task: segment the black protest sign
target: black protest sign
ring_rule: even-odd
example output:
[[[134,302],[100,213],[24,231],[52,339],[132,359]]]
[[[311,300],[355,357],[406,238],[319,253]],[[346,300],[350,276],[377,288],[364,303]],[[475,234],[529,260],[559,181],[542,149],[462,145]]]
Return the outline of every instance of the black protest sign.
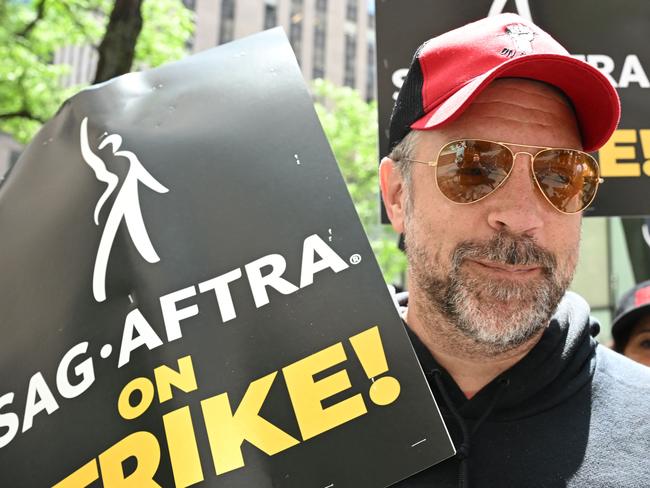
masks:
[[[385,487],[453,454],[453,448],[367,242],[286,38],[280,30],[271,30],[144,73],[130,74],[81,92],[66,103],[30,144],[0,190],[0,372],[0,485],[14,487],[195,487]]]
[[[486,16],[503,12],[514,12],[533,21],[565,46],[571,54],[595,66],[609,78],[618,91],[622,105],[622,116],[620,124],[608,143],[596,153],[605,181],[591,207],[585,211],[585,215],[598,216],[626,216],[650,214],[650,125],[646,119],[650,109],[650,82],[648,76],[650,65],[650,47],[646,38],[650,28],[650,3],[640,0],[623,0],[619,2],[594,2],[587,0],[530,2],[526,0],[488,0],[468,2],[459,2],[451,0],[383,0],[377,4],[378,99],[380,152],[382,156],[388,154],[388,124],[393,104],[413,55],[418,46],[428,39]]]

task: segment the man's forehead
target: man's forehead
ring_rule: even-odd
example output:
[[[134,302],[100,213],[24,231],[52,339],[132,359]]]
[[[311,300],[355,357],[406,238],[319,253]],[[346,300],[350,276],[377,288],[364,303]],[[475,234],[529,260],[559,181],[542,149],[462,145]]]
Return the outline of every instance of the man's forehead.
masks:
[[[434,145],[452,140],[466,138],[478,138],[523,144],[581,148],[580,135],[574,111],[564,95],[556,88],[547,84],[531,80],[507,78],[495,80],[479,94],[458,118],[436,129],[423,132],[421,139],[425,145]]]
[[[494,80],[479,93],[474,100],[475,103],[478,100],[499,98],[509,94],[517,96],[522,94],[537,97],[545,98],[551,101],[568,107],[574,110],[572,103],[565,93],[554,85],[541,81],[523,78],[507,77],[505,78],[498,78]]]

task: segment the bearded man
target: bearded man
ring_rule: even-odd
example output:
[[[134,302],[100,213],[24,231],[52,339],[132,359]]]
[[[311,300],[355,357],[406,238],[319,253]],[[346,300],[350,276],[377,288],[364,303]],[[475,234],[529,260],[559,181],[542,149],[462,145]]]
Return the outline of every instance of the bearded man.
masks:
[[[598,327],[583,299],[567,290],[577,264],[582,213],[593,200],[601,179],[598,164],[588,153],[604,145],[616,127],[621,110],[615,90],[603,75],[589,65],[570,57],[566,50],[539,27],[513,14],[503,14],[472,23],[426,42],[417,51],[395,105],[390,124],[390,155],[381,161],[380,180],[387,213],[395,230],[404,234],[409,264],[409,297],[403,314],[415,349],[457,449],[456,456],[396,485],[400,487],[650,487],[650,417],[647,406],[650,395],[650,371],[597,344]],[[526,49],[513,49],[515,34],[526,38]]]

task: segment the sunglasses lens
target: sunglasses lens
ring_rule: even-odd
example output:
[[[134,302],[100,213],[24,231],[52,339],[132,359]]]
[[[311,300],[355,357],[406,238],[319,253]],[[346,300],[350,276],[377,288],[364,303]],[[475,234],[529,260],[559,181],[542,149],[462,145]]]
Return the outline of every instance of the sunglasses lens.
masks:
[[[437,181],[440,191],[448,198],[457,203],[467,203],[474,202],[486,196],[495,190],[505,179],[511,170],[513,162],[512,154],[505,146],[493,142],[478,140],[463,140],[452,142],[443,147],[438,157],[437,172]]]
[[[566,213],[575,213],[585,209],[591,202],[595,196],[599,182],[599,174],[597,162],[589,155],[580,151],[557,149],[550,149],[539,152],[535,158],[533,166],[534,176],[541,190],[552,204],[559,210]]]

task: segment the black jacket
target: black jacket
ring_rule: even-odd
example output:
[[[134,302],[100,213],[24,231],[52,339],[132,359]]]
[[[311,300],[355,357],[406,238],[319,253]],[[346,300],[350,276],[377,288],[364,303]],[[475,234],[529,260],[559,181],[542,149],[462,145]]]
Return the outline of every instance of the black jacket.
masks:
[[[599,326],[589,315],[589,306],[578,295],[567,293],[540,341],[522,360],[488,384],[468,401],[452,378],[432,357],[424,345],[409,331],[412,342],[458,452],[456,456],[395,485],[400,488],[489,487],[584,487],[588,488],[613,487],[650,487],[650,368],[638,364],[598,344],[593,337],[598,333]]]

